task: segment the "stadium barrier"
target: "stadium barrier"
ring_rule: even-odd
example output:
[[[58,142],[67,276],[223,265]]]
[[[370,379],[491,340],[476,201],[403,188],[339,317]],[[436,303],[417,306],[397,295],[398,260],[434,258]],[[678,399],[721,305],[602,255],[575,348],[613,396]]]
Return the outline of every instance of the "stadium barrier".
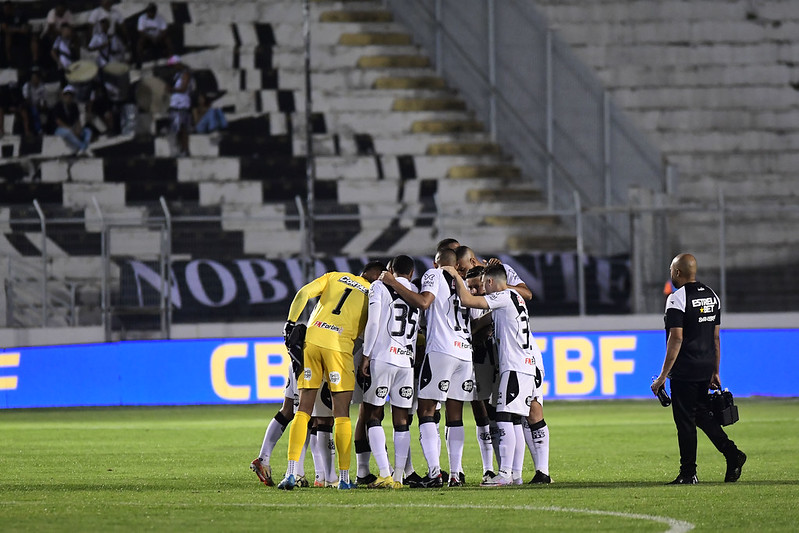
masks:
[[[0,408],[143,405],[232,404],[241,403],[282,402],[289,361],[281,337],[251,338],[140,341],[5,349],[0,351]],[[544,386],[545,400],[652,398],[649,386],[652,376],[660,372],[665,346],[664,331],[640,331],[548,332],[536,334],[536,340],[542,351],[546,371]],[[799,364],[792,347],[799,343],[799,329],[730,329],[722,331],[722,384],[739,396],[799,396]]]

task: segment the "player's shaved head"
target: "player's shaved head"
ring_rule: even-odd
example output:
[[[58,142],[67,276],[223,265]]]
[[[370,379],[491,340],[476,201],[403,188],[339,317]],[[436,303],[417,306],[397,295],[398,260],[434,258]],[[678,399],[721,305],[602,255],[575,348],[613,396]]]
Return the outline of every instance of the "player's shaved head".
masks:
[[[435,263],[439,266],[456,266],[456,255],[454,250],[447,248],[437,251],[435,259]]]
[[[436,249],[437,252],[446,249],[454,249],[459,247],[460,245],[458,240],[453,238],[445,238],[438,242]]]
[[[460,246],[455,249],[456,257],[458,261],[465,260],[469,260],[475,257],[474,251],[470,247],[466,246]]]
[[[683,253],[675,256],[670,265],[670,271],[672,282],[675,287],[679,288],[687,283],[696,281],[697,265],[696,258],[691,254]]]

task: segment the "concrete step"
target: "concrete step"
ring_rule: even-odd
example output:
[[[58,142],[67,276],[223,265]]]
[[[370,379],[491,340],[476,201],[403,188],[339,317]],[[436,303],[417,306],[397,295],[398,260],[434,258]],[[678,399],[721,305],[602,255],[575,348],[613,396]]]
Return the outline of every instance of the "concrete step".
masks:
[[[409,63],[414,64],[412,68],[430,68],[429,61],[420,47],[414,45],[404,46],[391,46],[375,45],[359,47],[344,47],[336,45],[322,45],[312,42],[311,57],[311,66],[314,71],[334,70],[344,67],[373,68],[409,68]],[[279,44],[272,49],[272,64],[277,70],[288,69],[300,70],[304,68],[304,47],[291,47]]]
[[[379,131],[384,135],[404,133],[453,133],[482,131],[482,124],[470,118],[467,112],[407,112],[403,113],[370,111],[365,113],[343,111],[339,112],[330,111],[324,114],[325,123],[328,131],[334,131],[341,134],[364,133]],[[302,129],[305,123],[304,116],[298,115],[295,120],[295,126]]]
[[[665,2],[658,0],[610,0],[599,3],[579,0],[538,0],[536,4],[551,20],[565,23],[622,21],[639,22],[668,20],[673,22],[714,20],[732,22],[746,19],[746,2]]]
[[[711,46],[719,44],[731,44],[738,45],[766,42],[789,42],[796,34],[799,27],[795,22],[782,23],[777,27],[766,27],[743,19],[737,20],[724,20],[704,19],[672,24],[663,24],[663,20],[635,21],[625,20],[612,20],[599,24],[595,21],[585,20],[566,23],[561,21],[557,26],[559,31],[568,36],[569,43],[577,46],[600,42],[621,45],[628,44],[657,44],[661,45],[686,44],[701,46]]]
[[[311,24],[312,41],[317,45],[330,45],[353,46],[357,47],[374,45],[393,46],[405,46],[413,44],[410,36],[401,25],[394,23],[330,23],[316,22]],[[286,23],[271,24],[276,44],[300,47],[304,45],[302,25]]]
[[[514,179],[520,176],[519,169],[510,165],[502,164],[500,159],[495,156],[417,156],[412,159],[417,179],[453,177],[470,178],[481,178],[490,177]],[[378,179],[381,171],[385,180],[400,180],[399,166],[394,156],[384,156],[380,158],[379,166],[375,158],[371,156],[328,157],[316,158],[316,174],[319,179],[334,180]]]
[[[486,139],[488,135],[482,132],[446,135],[430,135],[420,134],[406,135],[402,134],[392,135],[382,135],[379,131],[369,135],[375,153],[381,155],[497,155],[501,153],[498,147]],[[314,150],[319,155],[338,155],[354,155],[363,154],[359,149],[357,141],[352,134],[340,135],[314,135]],[[293,140],[293,154],[300,156],[306,154],[304,132],[297,131]],[[466,148],[460,149],[461,144]]]
[[[633,111],[662,109],[673,110],[703,109],[752,108],[763,110],[774,110],[794,107],[797,101],[796,91],[789,87],[780,88],[768,87],[695,87],[691,88],[671,87],[620,89],[612,89],[614,100],[625,108]]]
[[[664,109],[635,112],[636,121],[646,129],[667,132],[712,132],[720,130],[731,130],[768,133],[773,132],[791,132],[799,128],[799,105],[777,110],[760,110],[755,108],[733,107],[728,109],[704,110]]]
[[[397,111],[466,111],[465,105],[461,100],[450,95],[449,91],[431,90],[388,90],[358,89],[349,91],[318,91],[313,93],[313,108],[315,112],[378,111],[384,112]],[[304,111],[306,105],[303,98],[297,107],[297,111]]]
[[[319,22],[328,23],[384,23],[393,21],[393,16],[390,11],[374,10],[356,11],[358,10],[333,10],[329,11],[322,11],[318,17]]]
[[[362,69],[354,67],[350,69],[341,68],[331,71],[314,71],[311,76],[314,90],[376,89],[402,90],[407,89],[432,90],[444,90],[448,88],[443,79],[432,76],[430,69]],[[281,89],[303,90],[305,83],[305,70],[281,69],[279,73],[279,85]]]
[[[728,173],[735,173],[748,172],[755,176],[763,174],[780,174],[795,173],[799,165],[799,151],[784,152],[761,149],[750,152],[726,153],[710,152],[712,153],[691,151],[680,154],[670,154],[669,159],[682,168],[691,169],[691,175],[701,174],[723,176]],[[681,183],[686,182],[681,177]]]
[[[605,65],[627,63],[639,65],[655,64],[666,65],[745,65],[793,62],[797,54],[799,44],[789,43],[760,42],[751,44],[722,44],[710,46],[695,46],[687,43],[683,45],[633,44],[596,44],[574,47],[576,54],[594,68]]]
[[[751,86],[758,87],[775,87],[788,85],[799,81],[799,74],[785,64],[757,64],[733,66],[723,65],[645,65],[623,64],[621,65],[608,65],[597,68],[597,73],[606,85],[619,88],[656,87],[660,86],[679,87]]]

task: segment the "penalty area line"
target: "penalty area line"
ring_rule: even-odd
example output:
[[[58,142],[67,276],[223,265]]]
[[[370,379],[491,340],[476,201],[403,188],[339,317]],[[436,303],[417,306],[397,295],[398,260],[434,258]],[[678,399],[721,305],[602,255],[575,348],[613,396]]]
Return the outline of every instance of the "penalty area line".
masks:
[[[385,503],[371,503],[367,504],[353,504],[349,506],[364,508],[389,508],[406,509],[411,508],[444,509],[470,509],[553,512],[618,517],[627,519],[651,521],[664,524],[670,527],[665,533],[685,533],[695,528],[693,523],[662,516],[601,510],[551,506],[513,505],[481,505],[429,504],[407,503],[403,504]],[[252,503],[224,502],[158,503],[128,502],[106,502],[102,505],[109,506],[118,505],[122,506],[153,507],[163,506],[168,507],[190,507],[196,505],[204,505],[222,507],[257,507],[268,508],[307,507],[308,502]],[[0,501],[0,507],[7,505],[42,504],[49,502],[39,501]],[[312,503],[313,507],[340,508],[348,503]]]

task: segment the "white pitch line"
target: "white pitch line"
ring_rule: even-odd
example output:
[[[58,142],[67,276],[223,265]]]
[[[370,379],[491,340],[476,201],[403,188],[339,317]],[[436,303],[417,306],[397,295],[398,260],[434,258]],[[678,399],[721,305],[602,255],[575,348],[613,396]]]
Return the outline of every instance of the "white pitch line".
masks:
[[[397,508],[472,509],[499,510],[543,511],[608,516],[640,520],[646,520],[664,524],[670,526],[666,533],[685,533],[695,528],[695,525],[689,522],[661,516],[590,509],[570,508],[554,506],[504,505],[459,505],[437,504],[417,504],[411,503],[403,504],[384,503],[380,504],[357,504],[357,507],[380,508]],[[268,503],[205,502],[204,502],[202,504],[223,507],[266,507],[275,508],[298,507],[307,507],[308,503],[294,502]],[[193,503],[160,503],[148,504],[140,502],[105,502],[106,506],[117,505],[147,507],[157,506],[186,507],[197,505]],[[340,508],[349,504],[343,503],[314,503],[312,507],[319,507]],[[52,503],[54,502],[20,501],[0,501],[0,505]]]

